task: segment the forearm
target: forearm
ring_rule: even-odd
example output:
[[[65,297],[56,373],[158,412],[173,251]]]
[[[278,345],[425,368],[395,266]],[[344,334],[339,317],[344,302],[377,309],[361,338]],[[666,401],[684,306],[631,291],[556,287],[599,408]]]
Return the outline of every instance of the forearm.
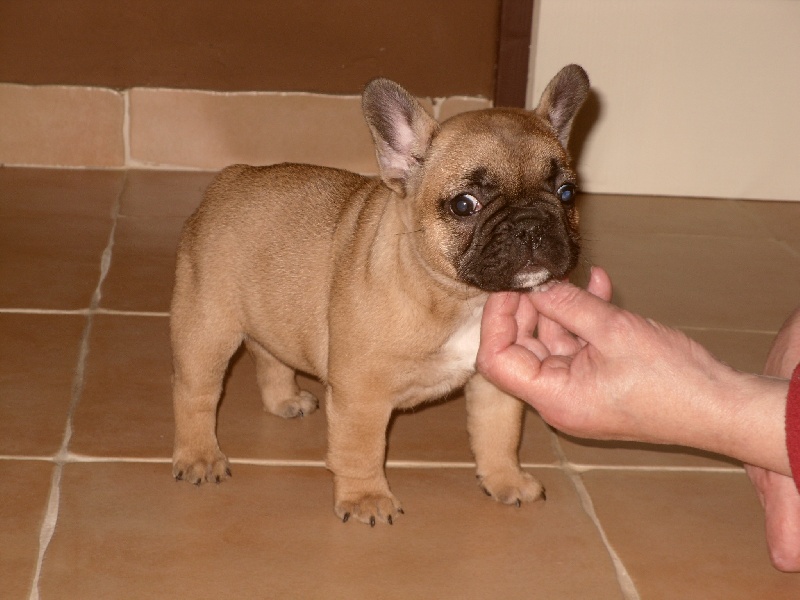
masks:
[[[703,394],[691,401],[693,416],[688,421],[685,413],[681,419],[683,425],[675,428],[675,441],[681,444],[715,452],[786,475],[791,476],[786,444],[785,425],[785,416],[788,380],[740,373],[732,371],[733,375],[710,381]]]

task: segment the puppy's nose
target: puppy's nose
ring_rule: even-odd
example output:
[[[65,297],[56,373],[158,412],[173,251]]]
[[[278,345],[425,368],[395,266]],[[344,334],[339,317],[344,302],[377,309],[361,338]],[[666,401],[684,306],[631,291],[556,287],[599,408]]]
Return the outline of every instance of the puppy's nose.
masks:
[[[537,250],[542,244],[545,233],[548,229],[550,219],[549,215],[533,214],[528,213],[519,215],[514,219],[517,230],[515,235],[525,246],[531,250]]]
[[[539,248],[542,244],[542,240],[543,236],[541,228],[537,226],[531,229],[524,229],[517,232],[516,237],[528,248],[535,250]]]

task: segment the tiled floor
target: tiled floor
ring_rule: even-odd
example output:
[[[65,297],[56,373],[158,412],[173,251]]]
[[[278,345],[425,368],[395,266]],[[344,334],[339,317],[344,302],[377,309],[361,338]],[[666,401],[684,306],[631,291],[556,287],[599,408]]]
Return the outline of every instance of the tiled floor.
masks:
[[[250,358],[239,355],[232,369],[220,413],[219,438],[234,464],[235,478],[221,485],[196,487],[171,481],[172,422],[167,314],[175,243],[182,221],[199,201],[210,173],[32,170],[0,168],[0,597],[58,599],[113,598],[361,598],[734,599],[800,599],[800,576],[777,573],[768,563],[759,504],[739,464],[687,449],[587,442],[553,434],[532,411],[526,421],[521,459],[547,485],[548,501],[518,509],[501,506],[484,497],[475,483],[466,434],[463,398],[395,417],[389,436],[388,477],[407,513],[390,528],[343,524],[333,516],[331,475],[322,467],[325,444],[324,410],[302,420],[284,421],[262,412]],[[687,331],[736,367],[759,371],[773,334],[800,297],[800,204],[597,196],[582,199],[586,260],[607,266],[616,284],[616,302]]]

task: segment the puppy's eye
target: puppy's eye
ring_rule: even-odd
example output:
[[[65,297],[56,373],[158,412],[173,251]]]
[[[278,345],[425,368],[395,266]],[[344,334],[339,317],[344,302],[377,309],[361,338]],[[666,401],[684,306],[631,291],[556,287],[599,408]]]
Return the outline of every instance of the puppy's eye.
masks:
[[[473,195],[464,193],[454,197],[450,202],[450,209],[457,217],[467,217],[472,215],[479,211],[482,207],[478,200]]]
[[[556,194],[561,202],[566,203],[570,203],[575,199],[576,195],[576,188],[574,184],[569,183],[565,183],[558,188]]]

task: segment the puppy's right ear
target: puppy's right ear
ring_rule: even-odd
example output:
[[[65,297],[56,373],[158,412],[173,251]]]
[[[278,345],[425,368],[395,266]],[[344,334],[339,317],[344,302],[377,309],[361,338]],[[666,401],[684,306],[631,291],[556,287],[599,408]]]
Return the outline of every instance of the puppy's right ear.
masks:
[[[381,178],[388,187],[403,197],[406,193],[406,185],[410,176],[421,164],[429,146],[438,129],[438,125],[434,119],[427,114],[421,104],[402,87],[390,80],[381,78],[372,81],[366,86],[362,99],[363,111],[374,140]]]

